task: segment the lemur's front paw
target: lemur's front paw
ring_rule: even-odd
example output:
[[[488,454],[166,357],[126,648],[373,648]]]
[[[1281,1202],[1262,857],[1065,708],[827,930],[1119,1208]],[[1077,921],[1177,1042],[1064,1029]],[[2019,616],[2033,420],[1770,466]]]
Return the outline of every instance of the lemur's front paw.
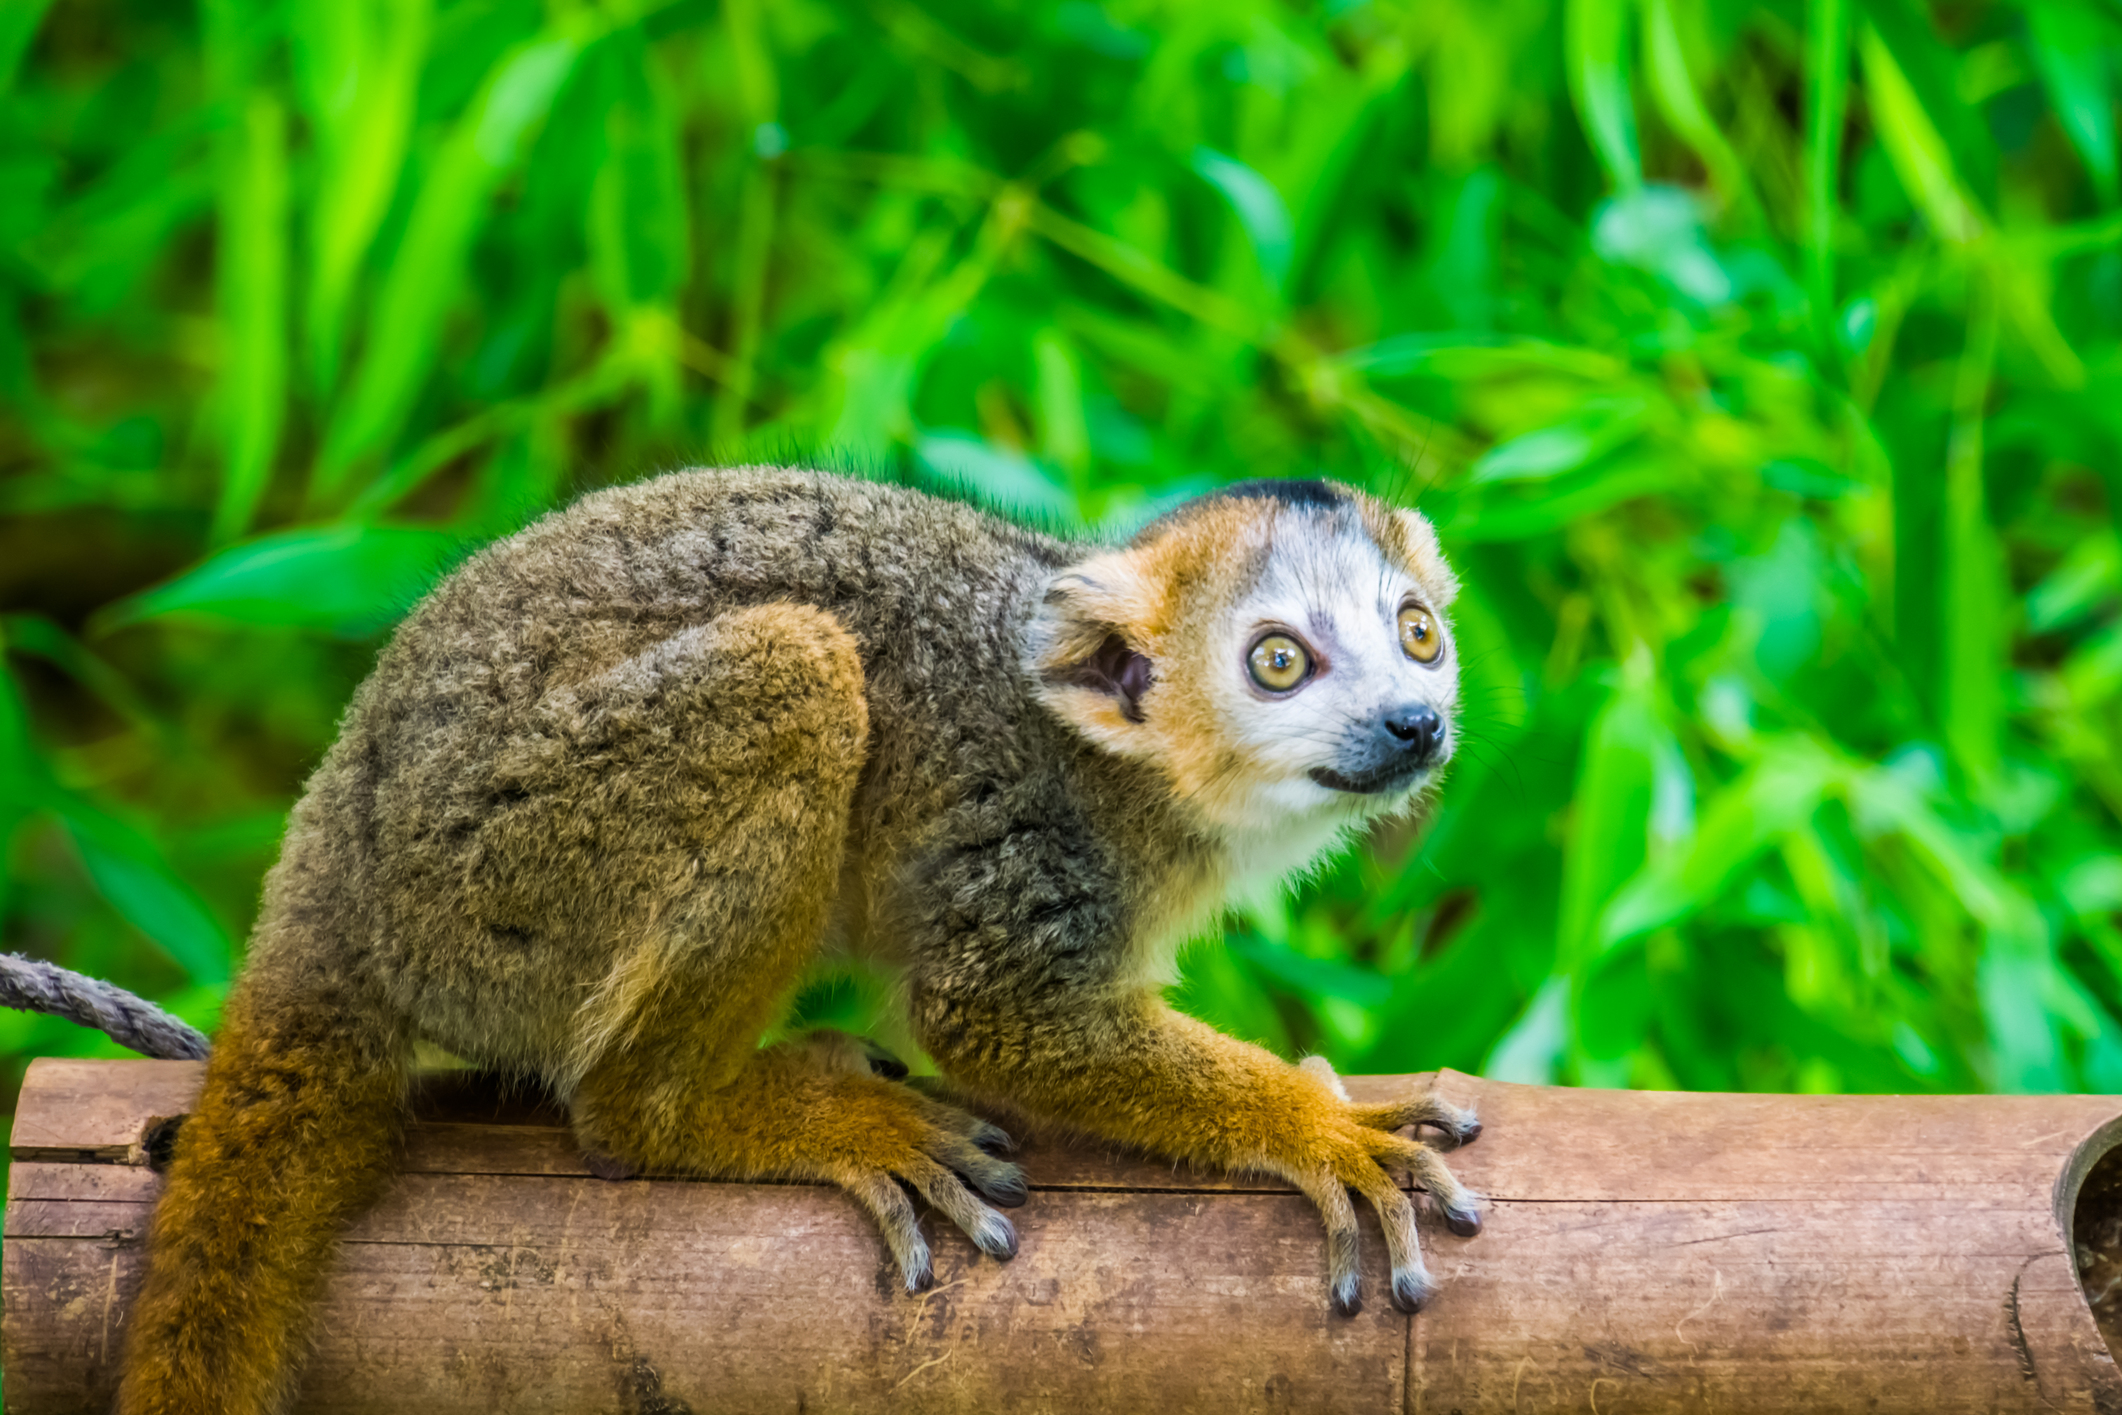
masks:
[[[1388,1170],[1407,1169],[1441,1212],[1449,1231],[1466,1238],[1480,1232],[1483,1198],[1457,1181],[1433,1148],[1392,1132],[1411,1125],[1432,1125],[1456,1143],[1470,1142],[1481,1130],[1473,1114],[1427,1094],[1384,1105],[1353,1105],[1333,1074],[1315,1059],[1304,1068],[1327,1082],[1332,1094],[1299,1107],[1300,1132],[1283,1172],[1317,1204],[1327,1227],[1331,1294],[1335,1309],[1347,1316],[1360,1311],[1362,1303],[1357,1221],[1349,1190],[1359,1193],[1378,1211],[1392,1267],[1391,1301],[1401,1312],[1416,1312],[1436,1289],[1419,1249],[1414,1203]]]
[[[961,1229],[984,1254],[1007,1261],[1019,1248],[1013,1224],[975,1197],[975,1192],[1003,1208],[1023,1205],[1029,1192],[1020,1168],[990,1152],[1009,1148],[1010,1138],[995,1125],[897,1084],[879,1083],[863,1110],[880,1112],[857,1119],[860,1138],[832,1177],[876,1219],[908,1292],[922,1291],[933,1283],[933,1259],[902,1181]]]

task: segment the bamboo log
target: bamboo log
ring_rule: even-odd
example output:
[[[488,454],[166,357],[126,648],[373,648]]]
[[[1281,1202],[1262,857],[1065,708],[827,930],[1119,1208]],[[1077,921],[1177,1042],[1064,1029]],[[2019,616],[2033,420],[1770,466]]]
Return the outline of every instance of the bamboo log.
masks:
[[[1574,1091],[1505,1085],[1445,1071],[1435,1081],[1450,1098],[1480,1105],[1487,1132],[1452,1162],[1495,1201],[1484,1235],[1461,1241],[1425,1219],[1425,1239],[1443,1291],[1413,1320],[1384,1303],[1383,1242],[1366,1214],[1367,1307],[1352,1319],[1328,1312],[1322,1231],[1308,1201],[1273,1182],[1188,1173],[1141,1159],[1033,1143],[1023,1156],[1033,1185],[1013,1263],[983,1259],[944,1221],[929,1219],[939,1286],[918,1298],[897,1292],[879,1242],[856,1207],[827,1187],[592,1178],[555,1113],[462,1076],[426,1087],[392,1193],[351,1230],[325,1297],[299,1409],[312,1412],[1022,1410],[1468,1412],[2122,1410],[2122,1383],[2076,1277],[2073,1234],[2082,1192],[2106,1196],[2114,1166],[2086,1176],[2122,1140],[2121,1101],[2097,1097],[1819,1097]],[[29,1070],[14,1131],[3,1257],[5,1409],[25,1415],[106,1410],[156,1180],[141,1143],[151,1118],[183,1112],[198,1084],[196,1063],[39,1061]],[[1350,1078],[1358,1098],[1384,1098],[1431,1078]]]

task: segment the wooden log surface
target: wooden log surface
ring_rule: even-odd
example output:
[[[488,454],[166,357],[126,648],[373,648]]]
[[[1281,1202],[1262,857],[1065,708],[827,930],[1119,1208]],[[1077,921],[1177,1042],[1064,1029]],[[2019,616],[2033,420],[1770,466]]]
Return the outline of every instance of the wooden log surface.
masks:
[[[1368,1306],[1352,1319],[1328,1311],[1322,1231],[1308,1201],[1271,1181],[1198,1174],[1146,1160],[1033,1142],[1022,1156],[1033,1185],[1013,1263],[982,1258],[940,1217],[928,1217],[939,1285],[917,1298],[897,1291],[878,1239],[853,1203],[823,1186],[591,1178],[554,1111],[461,1075],[424,1088],[399,1177],[384,1202],[351,1229],[325,1296],[299,1409],[313,1412],[674,1411],[1410,1411],[2122,1411],[2122,1382],[2077,1282],[2072,1210],[2089,1169],[2122,1139],[2122,1099],[2095,1097],[1815,1097],[1582,1091],[1514,1086],[1447,1072],[1436,1077],[1349,1078],[1359,1100],[1431,1085],[1482,1110],[1484,1138],[1453,1156],[1455,1171],[1495,1200],[1482,1236],[1457,1240],[1425,1215],[1424,1238],[1443,1290],[1412,1320],[1385,1304],[1382,1240],[1365,1214]],[[29,1071],[15,1127],[4,1245],[4,1401],[8,1412],[101,1412],[106,1406],[157,1178],[145,1165],[142,1129],[187,1107],[200,1074],[195,1063],[40,1061]]]

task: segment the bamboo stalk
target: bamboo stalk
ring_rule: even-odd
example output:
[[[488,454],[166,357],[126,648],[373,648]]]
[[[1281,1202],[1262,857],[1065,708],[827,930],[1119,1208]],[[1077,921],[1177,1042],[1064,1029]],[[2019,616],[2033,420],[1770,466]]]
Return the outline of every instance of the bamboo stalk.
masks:
[[[948,1224],[931,1219],[939,1286],[918,1298],[895,1290],[879,1243],[856,1208],[828,1187],[592,1178],[554,1111],[459,1073],[425,1087],[393,1192],[351,1231],[323,1304],[299,1410],[324,1412],[893,1410],[1184,1411],[1981,1411],[2118,1409],[2122,1385],[2075,1275],[2073,1222],[2095,1239],[2078,1201],[2109,1203],[2107,1170],[2086,1179],[2122,1135],[2121,1102],[2103,1097],[1820,1097],[1581,1091],[1515,1086],[1444,1072],[1436,1082],[1451,1099],[1478,1102],[1487,1131],[1452,1163],[1495,1201],[1484,1234],[1465,1241],[1424,1225],[1441,1294],[1413,1320],[1384,1303],[1382,1242],[1366,1229],[1369,1305],[1353,1319],[1328,1312],[1322,1234],[1308,1201],[1271,1181],[1189,1173],[1147,1160],[1033,1141],[1023,1155],[1033,1186],[1013,1263],[981,1259]],[[15,1126],[4,1256],[6,1410],[28,1414],[105,1409],[156,1180],[141,1141],[152,1118],[182,1112],[198,1082],[196,1063],[43,1061],[30,1068]],[[1358,1099],[1394,1095],[1429,1078],[1351,1077]]]

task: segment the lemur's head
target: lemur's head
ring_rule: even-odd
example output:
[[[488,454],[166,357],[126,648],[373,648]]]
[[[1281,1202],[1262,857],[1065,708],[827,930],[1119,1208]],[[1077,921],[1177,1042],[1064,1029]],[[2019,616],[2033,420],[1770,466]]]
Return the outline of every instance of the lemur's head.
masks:
[[[1186,504],[1148,526],[1127,545],[1070,567],[1052,579],[1033,625],[1028,660],[1046,704],[1095,744],[1161,765],[1179,795],[1212,824],[1238,829],[1269,827],[1297,815],[1353,820],[1402,808],[1434,780],[1455,749],[1458,671],[1444,612],[1458,589],[1427,519],[1336,483],[1264,480],[1241,484]]]

